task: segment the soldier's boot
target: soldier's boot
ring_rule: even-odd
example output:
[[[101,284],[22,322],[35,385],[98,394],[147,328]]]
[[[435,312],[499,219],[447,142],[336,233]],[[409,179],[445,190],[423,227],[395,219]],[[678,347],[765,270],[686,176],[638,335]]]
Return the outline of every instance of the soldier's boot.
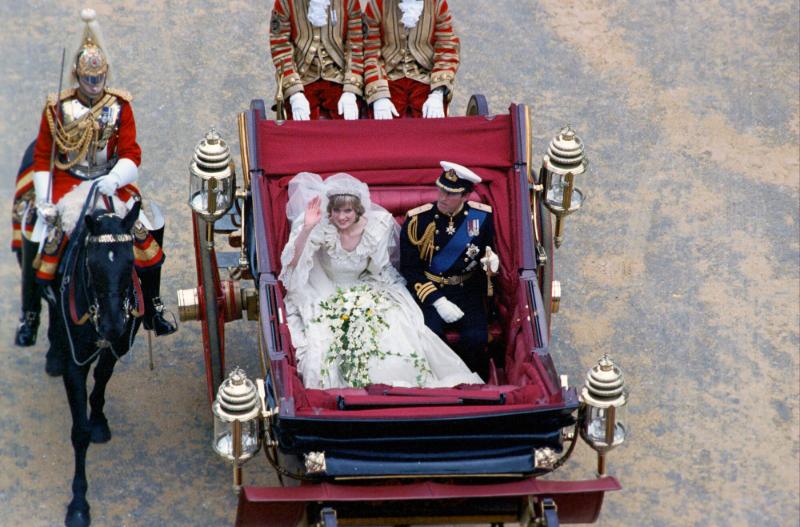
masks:
[[[15,345],[23,347],[33,346],[36,342],[40,316],[41,304],[41,287],[36,281],[33,262],[37,252],[38,244],[30,241],[23,237],[20,262],[21,270],[21,312],[20,322],[15,335]]]
[[[157,336],[169,335],[177,331],[177,325],[175,321],[175,317],[168,311],[167,311],[160,298],[160,288],[161,270],[160,266],[156,268],[144,270],[139,272],[145,306],[145,311],[143,321],[145,329],[154,331]],[[162,246],[164,231],[163,226],[162,228],[151,232],[156,242]],[[168,320],[167,316],[172,317],[172,321]]]

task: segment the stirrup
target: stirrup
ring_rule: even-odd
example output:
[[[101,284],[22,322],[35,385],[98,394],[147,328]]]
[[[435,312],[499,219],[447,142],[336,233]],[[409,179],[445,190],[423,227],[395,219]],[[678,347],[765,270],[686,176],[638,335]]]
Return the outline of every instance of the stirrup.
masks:
[[[39,314],[35,312],[29,311],[23,313],[20,319],[20,322],[15,334],[15,345],[23,347],[35,346],[39,324]]]
[[[174,315],[165,308],[159,296],[152,298],[152,304],[153,308],[151,313],[145,313],[143,324],[146,330],[154,330],[156,336],[162,336],[171,334],[177,331],[177,322]],[[169,315],[172,319],[171,323],[164,315]]]

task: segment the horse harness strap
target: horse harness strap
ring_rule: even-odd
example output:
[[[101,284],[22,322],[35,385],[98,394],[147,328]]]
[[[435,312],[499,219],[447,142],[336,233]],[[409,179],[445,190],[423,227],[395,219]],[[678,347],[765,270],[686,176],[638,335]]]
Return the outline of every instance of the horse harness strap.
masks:
[[[87,236],[85,244],[94,243],[122,243],[131,242],[135,239],[132,234],[126,234],[108,234],[96,235]]]

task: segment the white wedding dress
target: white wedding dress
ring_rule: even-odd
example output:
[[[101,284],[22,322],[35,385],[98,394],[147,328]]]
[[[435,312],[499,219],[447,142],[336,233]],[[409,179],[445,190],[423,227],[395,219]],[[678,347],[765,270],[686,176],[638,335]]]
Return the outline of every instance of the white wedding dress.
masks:
[[[305,386],[311,388],[336,388],[348,386],[337,367],[323,368],[329,348],[334,337],[326,320],[313,320],[321,314],[320,303],[341,289],[365,285],[382,294],[389,301],[384,316],[387,327],[381,328],[378,338],[380,348],[389,352],[384,358],[371,357],[368,364],[370,383],[398,386],[450,387],[463,383],[483,383],[478,375],[470,371],[462,360],[425,325],[421,310],[405,287],[403,278],[390,262],[390,255],[396,248],[397,224],[386,210],[371,210],[364,215],[367,221],[360,243],[351,251],[343,250],[336,227],[324,217],[311,233],[295,268],[287,266],[294,256],[296,238],[302,227],[302,217],[294,222],[290,238],[283,252],[280,278],[287,290],[285,301],[289,328],[296,351],[297,367]]]

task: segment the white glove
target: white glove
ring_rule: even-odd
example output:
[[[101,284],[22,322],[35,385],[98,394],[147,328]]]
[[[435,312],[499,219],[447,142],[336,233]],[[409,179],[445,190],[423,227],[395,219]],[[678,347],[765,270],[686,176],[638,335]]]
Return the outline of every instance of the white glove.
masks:
[[[293,120],[310,120],[310,105],[306,97],[301,91],[290,96],[289,100],[291,107]]]
[[[97,179],[97,187],[99,192],[107,196],[112,196],[117,189],[125,186],[134,182],[138,179],[138,168],[134,162],[127,158],[121,158],[114,166],[108,174]]]
[[[433,304],[443,321],[447,323],[451,323],[455,322],[463,317],[464,313],[460,308],[445,297],[439,297]]]
[[[393,118],[392,116],[399,117],[399,114],[390,99],[385,97],[376,100],[373,104],[373,115],[375,120],[389,120]]]
[[[499,258],[496,253],[490,251],[492,250],[487,245],[486,250],[487,255],[480,259],[481,266],[485,272],[489,269],[492,273],[496,273],[499,268]]]
[[[51,226],[54,225],[58,216],[58,212],[56,206],[52,203],[45,200],[36,202],[36,209],[38,217],[46,224]]]
[[[438,89],[431,92],[428,97],[422,108],[422,113],[424,118],[444,118],[445,116],[444,111],[443,92]]]
[[[359,111],[356,102],[356,95],[350,92],[343,92],[338,102],[338,114],[343,115],[345,120],[355,120],[359,118]]]
[[[97,180],[97,191],[106,196],[113,196],[120,185],[119,177],[113,172],[107,175],[99,177]]]
[[[37,215],[40,219],[40,227],[37,223],[38,231],[33,232],[35,237],[32,241],[39,241],[43,235],[44,225],[53,225],[57,219],[58,213],[56,207],[48,198],[50,183],[50,173],[47,171],[35,171],[32,175],[36,203]]]

